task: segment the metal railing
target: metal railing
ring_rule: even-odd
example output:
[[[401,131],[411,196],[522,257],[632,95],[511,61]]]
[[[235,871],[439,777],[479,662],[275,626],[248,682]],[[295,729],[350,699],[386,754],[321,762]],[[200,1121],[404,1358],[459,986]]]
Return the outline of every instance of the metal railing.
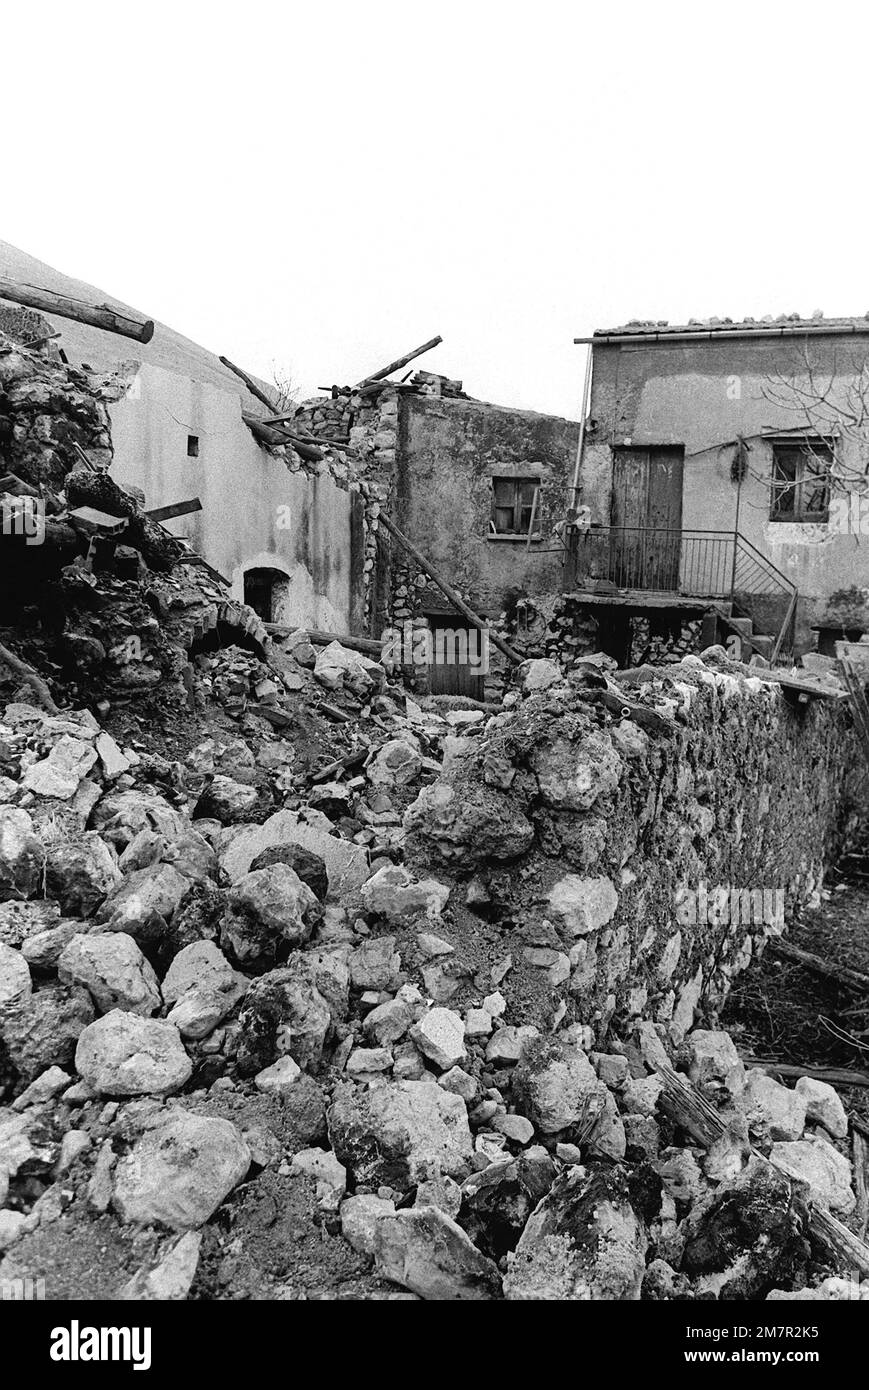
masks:
[[[728,602],[775,637],[774,654],[789,650],[792,640],[797,594],[796,586],[751,543],[737,531],[593,525],[586,531],[576,531],[571,557],[572,582],[579,587],[607,587],[712,599]]]

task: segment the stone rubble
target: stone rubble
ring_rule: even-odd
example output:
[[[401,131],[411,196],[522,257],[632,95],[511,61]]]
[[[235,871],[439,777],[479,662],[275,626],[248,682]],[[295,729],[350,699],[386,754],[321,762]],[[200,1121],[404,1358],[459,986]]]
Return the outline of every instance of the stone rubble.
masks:
[[[68,682],[42,630],[28,651],[61,711],[49,713],[27,682],[4,686],[0,738],[0,1279],[14,1276],[47,1241],[90,1228],[125,1252],[125,1274],[105,1296],[144,1299],[224,1296],[249,1260],[276,1296],[287,1295],[304,1224],[351,1265],[364,1297],[553,1300],[835,1297],[839,1274],[808,1236],[807,1202],[850,1220],[857,1204],[845,1108],[833,1088],[804,1076],[793,1087],[746,1065],[714,1019],[731,979],[772,932],[674,921],[673,889],[701,878],[738,818],[748,841],[768,814],[771,854],[787,831],[759,794],[746,806],[726,773],[720,825],[710,810],[714,728],[737,703],[740,746],[764,786],[795,736],[770,690],[690,657],[624,697],[634,708],[616,724],[588,697],[607,686],[607,664],[561,662],[553,650],[526,663],[497,709],[455,709],[407,691],[388,669],[338,642],[315,646],[304,632],[268,634],[251,611],[229,601],[211,576],[130,543],[136,574],[75,555],[58,570]],[[658,1073],[673,1066],[725,1120],[726,1137],[706,1150],[672,1120]],[[816,889],[823,866],[802,850],[819,831],[807,810],[788,887],[803,901]],[[836,729],[812,756],[833,763]],[[250,1223],[274,1229],[267,1254]],[[71,461],[53,480],[60,497],[73,470]],[[20,630],[0,636],[25,651]]]

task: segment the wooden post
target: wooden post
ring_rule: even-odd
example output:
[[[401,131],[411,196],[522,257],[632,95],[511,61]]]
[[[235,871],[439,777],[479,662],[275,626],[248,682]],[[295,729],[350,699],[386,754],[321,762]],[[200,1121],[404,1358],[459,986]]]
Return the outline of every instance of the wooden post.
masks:
[[[486,633],[494,646],[516,664],[520,664],[526,659],[508,645],[505,641],[493,632],[487,623],[475,614],[425,557],[394,524],[385,513],[381,512],[379,520],[388,532],[400,544],[452,603],[455,609],[473,626]]]
[[[356,390],[385,378],[441,343],[443,339],[438,335],[425,343],[368,376],[358,383]]]
[[[137,320],[108,305],[95,305],[0,276],[0,298],[49,314],[71,319],[145,343],[150,342],[154,332],[154,323],[150,320]]]

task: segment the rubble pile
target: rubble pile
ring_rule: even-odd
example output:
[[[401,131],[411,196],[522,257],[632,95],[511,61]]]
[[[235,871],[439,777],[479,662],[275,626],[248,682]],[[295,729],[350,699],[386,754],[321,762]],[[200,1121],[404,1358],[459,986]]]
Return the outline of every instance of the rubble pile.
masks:
[[[315,1297],[516,1299],[843,1297],[843,1265],[819,1236],[818,1211],[848,1223],[856,1204],[844,1107],[833,1089],[806,1076],[792,1089],[744,1063],[714,1017],[732,976],[781,924],[687,916],[683,897],[697,882],[781,885],[791,904],[811,897],[845,829],[854,735],[845,717],[792,710],[780,694],[711,653],[618,685],[605,660],[579,662],[567,673],[551,659],[528,660],[495,712],[464,699],[413,699],[382,664],[336,641],[315,645],[303,630],[275,638],[206,571],[152,545],[143,524],[98,554],[70,522],[74,543],[41,563],[53,621],[25,585],[5,608],[0,644],[11,656],[0,689],[0,1280],[45,1277],[49,1296],[136,1299]],[[78,466],[73,458],[51,483],[60,516],[70,515]],[[715,1131],[700,1129],[680,1085],[715,1115]],[[806,790],[823,773],[830,795]]]

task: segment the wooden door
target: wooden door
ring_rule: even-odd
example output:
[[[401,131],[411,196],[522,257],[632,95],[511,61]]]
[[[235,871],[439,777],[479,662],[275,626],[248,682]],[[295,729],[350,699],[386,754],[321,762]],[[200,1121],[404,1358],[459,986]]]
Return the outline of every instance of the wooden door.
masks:
[[[684,449],[678,447],[618,448],[613,451],[613,484],[611,518],[611,578],[619,587],[670,591],[678,589],[681,542],[682,492]]]

